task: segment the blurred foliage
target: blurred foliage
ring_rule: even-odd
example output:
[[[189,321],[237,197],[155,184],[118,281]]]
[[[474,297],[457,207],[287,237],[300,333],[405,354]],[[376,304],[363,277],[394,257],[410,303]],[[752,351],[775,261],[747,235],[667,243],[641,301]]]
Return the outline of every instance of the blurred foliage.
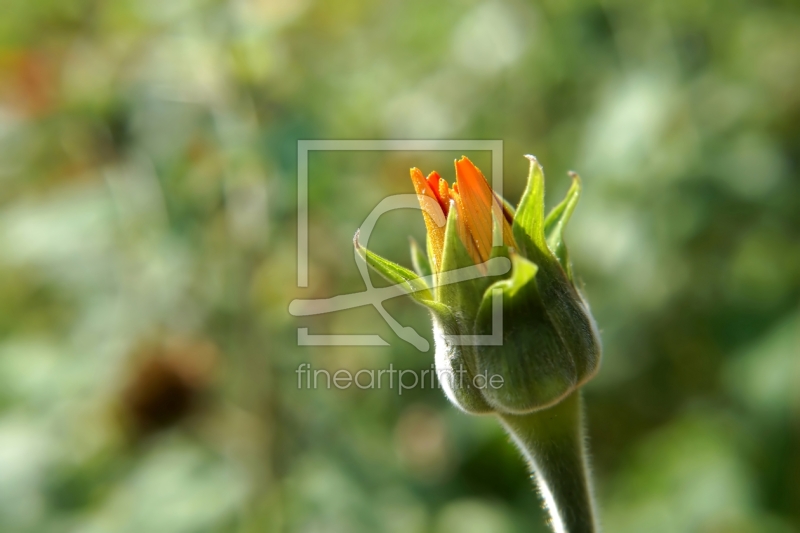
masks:
[[[287,314],[289,301],[364,290],[353,261],[351,235],[378,201],[389,194],[412,191],[407,168],[437,169],[451,181],[454,152],[314,152],[310,155],[310,287],[296,288],[296,180],[298,139],[424,138],[503,139],[505,195],[516,202],[524,184],[526,153],[534,153],[548,170],[549,199],[561,198],[573,168],[584,177],[585,192],[566,236],[605,342],[603,369],[585,391],[598,498],[607,532],[787,532],[800,530],[800,179],[800,8],[796,2],[576,0],[363,1],[241,0],[4,1],[0,21],[0,530],[12,532],[485,532],[546,531],[520,459],[493,420],[464,416],[447,404],[440,390],[298,390],[295,371],[303,361],[318,369],[428,369],[433,359],[399,340],[371,307],[300,320]],[[377,252],[408,264],[407,235],[424,235],[418,212],[383,216],[370,244]],[[316,333],[379,333],[391,347],[297,347],[297,327]],[[400,323],[427,332],[426,312],[406,300],[386,304]],[[465,153],[487,172],[492,167],[487,152]]]

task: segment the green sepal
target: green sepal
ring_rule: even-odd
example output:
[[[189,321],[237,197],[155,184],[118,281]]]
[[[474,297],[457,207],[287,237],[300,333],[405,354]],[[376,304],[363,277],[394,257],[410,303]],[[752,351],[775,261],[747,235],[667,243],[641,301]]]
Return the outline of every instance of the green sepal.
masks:
[[[462,316],[469,317],[470,324],[478,309],[482,292],[479,287],[477,279],[463,279],[470,272],[459,269],[476,269],[471,277],[476,278],[478,268],[467,251],[458,234],[458,211],[453,203],[447,219],[442,256],[441,272],[436,275],[437,283],[435,289],[437,301],[459,311]],[[455,282],[455,279],[464,280]]]
[[[391,283],[399,285],[405,291],[416,301],[428,307],[439,307],[434,300],[433,294],[425,280],[413,272],[401,266],[370,251],[361,245],[358,240],[358,231],[354,238],[354,246],[359,254],[371,268]]]
[[[544,178],[543,169],[534,156],[526,155],[530,162],[529,174],[526,186],[515,215],[512,228],[515,240],[520,247],[520,251],[524,256],[536,260],[536,251],[547,249],[546,239],[544,231]]]
[[[422,277],[432,277],[432,269],[428,257],[413,237],[409,237],[411,255],[412,265],[417,274]]]
[[[527,185],[516,212],[512,229],[517,244],[521,254],[536,264],[541,271],[540,278],[560,278],[567,279],[567,275],[557,258],[548,245],[545,230],[544,205],[544,173],[542,167],[533,155],[525,155],[530,161],[530,169]]]
[[[501,290],[503,299],[503,337],[501,346],[483,345],[475,346],[474,364],[477,373],[489,376],[499,375],[504,377],[504,385],[498,388],[488,387],[482,391],[487,402],[499,411],[509,413],[526,413],[553,405],[572,391],[579,380],[573,355],[569,351],[551,319],[542,299],[537,282],[537,273],[542,274],[535,263],[518,254],[512,254],[512,273],[509,278],[495,283],[484,294],[478,313],[474,329],[477,335],[489,335],[493,333],[492,307],[493,290]]]
[[[544,226],[544,230],[549,248],[553,253],[566,273],[570,281],[574,282],[572,267],[563,237],[563,231],[573,212],[578,202],[581,191],[581,181],[579,176],[575,172],[570,172],[572,183],[563,201],[552,209],[545,220]]]

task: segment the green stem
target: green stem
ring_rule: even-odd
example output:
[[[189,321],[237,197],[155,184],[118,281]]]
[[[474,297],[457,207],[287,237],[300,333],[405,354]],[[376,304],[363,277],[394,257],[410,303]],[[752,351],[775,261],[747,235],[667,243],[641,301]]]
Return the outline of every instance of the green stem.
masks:
[[[500,414],[499,418],[527,460],[551,518],[551,525],[556,533],[594,533],[598,530],[594,517],[593,502],[584,443],[582,415],[582,404],[580,392],[576,391],[553,407],[525,415],[514,415]]]

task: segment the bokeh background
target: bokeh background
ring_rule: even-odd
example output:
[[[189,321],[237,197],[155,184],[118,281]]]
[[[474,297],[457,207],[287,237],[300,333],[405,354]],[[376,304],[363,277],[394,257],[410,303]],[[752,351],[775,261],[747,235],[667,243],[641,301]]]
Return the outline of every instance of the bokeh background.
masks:
[[[800,532],[800,6],[791,1],[473,0],[312,1],[308,0],[4,0],[0,20],[0,530],[6,532],[105,532],[504,533],[548,530],[521,460],[494,420],[460,414],[438,390],[298,389],[295,371],[302,362],[316,369],[429,369],[433,358],[398,339],[372,308],[309,318],[289,316],[289,301],[362,291],[350,240],[368,212],[386,195],[412,191],[407,168],[437,169],[452,181],[452,160],[461,153],[313,152],[310,158],[310,286],[299,290],[296,281],[296,176],[298,139],[503,139],[505,195],[516,203],[524,185],[527,152],[545,164],[550,205],[564,195],[570,168],[582,173],[585,193],[566,234],[576,268],[603,334],[605,353],[601,373],[584,390],[601,519],[607,532]],[[424,237],[420,215],[411,211],[386,214],[369,243],[378,252],[409,265],[408,236]],[[297,327],[316,333],[378,333],[391,345],[384,347],[297,347]],[[407,300],[386,305],[398,321],[430,336],[427,313]],[[490,153],[468,154],[489,174]]]

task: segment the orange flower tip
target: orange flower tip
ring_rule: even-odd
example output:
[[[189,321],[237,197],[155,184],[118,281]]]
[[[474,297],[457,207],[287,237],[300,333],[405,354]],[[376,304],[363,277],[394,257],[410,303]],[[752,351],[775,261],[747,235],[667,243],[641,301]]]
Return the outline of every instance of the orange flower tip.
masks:
[[[427,193],[430,187],[425,177],[421,171],[418,168],[414,167],[410,169],[410,176],[415,189],[418,195],[423,195]]]
[[[446,216],[449,213],[450,191],[448,183],[443,179],[439,179],[438,186],[438,191],[436,188],[435,190],[437,194],[439,202]]]
[[[482,173],[467,157],[464,156],[455,162],[456,172],[456,182],[458,183],[463,182],[462,186],[475,190],[482,189],[484,185],[488,186],[488,183]]]
[[[470,159],[465,156],[462,156],[461,158],[454,161],[457,168],[460,167],[471,167],[477,169]]]
[[[438,191],[439,183],[441,179],[439,175],[436,171],[432,171],[427,177],[426,180],[430,186],[434,191]]]

